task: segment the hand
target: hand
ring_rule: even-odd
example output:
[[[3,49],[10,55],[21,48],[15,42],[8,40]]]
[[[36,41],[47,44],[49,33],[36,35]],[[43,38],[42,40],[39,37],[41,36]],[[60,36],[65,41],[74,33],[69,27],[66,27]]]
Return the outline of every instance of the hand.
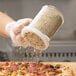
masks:
[[[11,38],[13,43],[14,43],[15,46],[25,46],[23,45],[27,46],[27,40],[26,42],[22,36],[21,37],[21,32],[23,28],[29,25],[32,20],[33,19],[27,18],[23,19],[21,19],[16,22],[11,23],[6,26],[6,30],[9,34]]]

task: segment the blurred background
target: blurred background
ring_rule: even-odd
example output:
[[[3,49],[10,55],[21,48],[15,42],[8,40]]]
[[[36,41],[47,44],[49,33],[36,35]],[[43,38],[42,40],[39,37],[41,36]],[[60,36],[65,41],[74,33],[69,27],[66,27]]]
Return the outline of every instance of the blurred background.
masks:
[[[76,51],[76,8],[75,10],[76,4],[76,0],[0,0],[0,11],[4,12],[10,16],[14,19],[17,20],[23,18],[34,18],[37,13],[38,13],[42,6],[47,4],[55,6],[62,12],[64,19],[64,23],[58,30],[52,38],[51,42],[50,47],[49,47],[47,52],[50,52],[51,50],[51,53],[61,53],[60,55],[62,56],[65,52],[69,54],[66,54],[65,60],[64,58],[63,61],[76,61],[76,53],[75,53]],[[16,58],[21,59],[17,57],[15,57],[17,55],[14,55],[17,53],[18,53],[19,56],[20,57],[19,53],[17,52],[15,51],[16,49],[17,48],[12,47],[11,42],[10,40],[2,37],[0,37],[0,50],[3,54],[0,55],[1,58],[4,54],[6,57],[5,56],[6,60],[5,58],[6,61],[8,57],[8,60],[12,60],[12,56]],[[58,59],[52,58],[54,59],[50,58],[53,59],[48,61],[54,61],[52,60],[56,61]],[[57,58],[61,61],[62,59],[63,58],[59,59],[61,57]],[[14,52],[15,54],[14,54],[12,53],[10,52],[14,51],[16,52]],[[71,55],[73,58],[70,60]],[[24,50],[26,49],[21,49]],[[73,53],[75,54],[71,54],[72,53]],[[56,54],[58,55],[60,54]],[[68,56],[69,56],[69,57],[66,57]],[[8,54],[5,54],[6,53]]]

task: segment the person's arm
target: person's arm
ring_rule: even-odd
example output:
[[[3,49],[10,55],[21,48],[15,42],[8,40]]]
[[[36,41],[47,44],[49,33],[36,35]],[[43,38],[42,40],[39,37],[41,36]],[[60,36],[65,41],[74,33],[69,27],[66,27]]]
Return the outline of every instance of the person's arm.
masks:
[[[9,23],[14,22],[14,20],[10,17],[4,13],[0,12],[0,36],[2,36],[8,38],[9,38],[9,37],[5,29],[6,25]]]
[[[24,38],[21,33],[22,29],[26,26],[29,25],[32,20],[33,19],[28,18],[20,19],[16,21],[14,20],[10,17],[4,13],[0,12],[0,36],[7,37],[5,38],[10,38],[12,40],[13,44],[17,45],[18,46],[25,46],[25,42]]]

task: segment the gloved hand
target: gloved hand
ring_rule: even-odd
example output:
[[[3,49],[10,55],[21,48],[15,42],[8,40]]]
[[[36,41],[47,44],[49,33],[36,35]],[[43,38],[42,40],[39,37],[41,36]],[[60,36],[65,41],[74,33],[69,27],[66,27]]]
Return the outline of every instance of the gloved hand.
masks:
[[[24,40],[24,39],[21,34],[21,32],[23,28],[29,25],[32,20],[33,19],[27,18],[23,19],[21,19],[16,22],[13,22],[6,25],[6,31],[10,37],[12,41],[14,46],[27,46],[27,40]]]

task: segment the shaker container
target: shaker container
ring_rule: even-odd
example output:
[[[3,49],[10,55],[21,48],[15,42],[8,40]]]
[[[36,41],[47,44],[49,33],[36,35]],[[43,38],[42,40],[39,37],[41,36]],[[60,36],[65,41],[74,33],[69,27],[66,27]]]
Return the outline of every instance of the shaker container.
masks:
[[[31,46],[38,50],[44,50],[48,48],[49,44],[49,42],[51,38],[62,23],[64,22],[62,14],[58,11],[60,10],[57,10],[54,6],[48,5],[44,5],[46,6],[43,6],[39,13],[38,13],[29,26],[25,27],[22,31],[22,35],[25,39],[26,40],[28,41],[28,44],[26,45]]]

